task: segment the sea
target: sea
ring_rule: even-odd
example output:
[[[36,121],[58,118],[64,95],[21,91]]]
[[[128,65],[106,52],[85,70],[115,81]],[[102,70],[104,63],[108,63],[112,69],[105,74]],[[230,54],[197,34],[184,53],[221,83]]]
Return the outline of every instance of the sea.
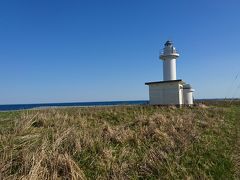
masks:
[[[35,109],[45,108],[58,107],[80,107],[99,106],[104,106],[123,105],[142,105],[150,103],[148,102],[150,101],[142,100],[138,100],[136,101],[115,101],[97,102],[79,102],[61,103],[48,103],[30,104],[14,104],[4,105],[0,105],[0,111],[14,111],[18,110]]]

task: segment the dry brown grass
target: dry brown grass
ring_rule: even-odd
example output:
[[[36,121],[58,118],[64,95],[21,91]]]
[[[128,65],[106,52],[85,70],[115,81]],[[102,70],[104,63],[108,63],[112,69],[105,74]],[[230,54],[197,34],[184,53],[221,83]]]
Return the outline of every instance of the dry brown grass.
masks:
[[[94,179],[122,179],[155,178],[169,179],[170,178],[194,178],[199,177],[204,178],[211,176],[199,168],[199,172],[192,173],[182,161],[184,154],[190,151],[193,144],[199,142],[203,134],[210,130],[216,133],[221,130],[219,128],[224,122],[224,117],[227,111],[222,108],[203,108],[199,107],[191,108],[176,108],[141,106],[121,106],[117,107],[108,107],[74,108],[22,111],[15,116],[10,123],[0,130],[0,136],[0,170],[2,179]]]

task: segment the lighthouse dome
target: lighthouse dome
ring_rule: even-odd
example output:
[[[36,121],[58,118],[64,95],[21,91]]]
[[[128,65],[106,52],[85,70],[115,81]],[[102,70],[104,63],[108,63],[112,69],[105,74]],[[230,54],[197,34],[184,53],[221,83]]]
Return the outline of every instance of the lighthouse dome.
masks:
[[[169,40],[165,43],[165,46],[163,52],[164,55],[175,54],[177,53],[176,49],[173,45],[173,42]]]
[[[173,44],[174,43],[170,40],[167,40],[169,41],[165,41],[167,42],[163,45],[168,46],[172,46]]]
[[[168,40],[164,45],[163,51],[160,56],[160,59],[165,60],[165,59],[174,58],[178,58],[179,56],[179,55],[176,49],[173,45],[173,42],[170,40]]]

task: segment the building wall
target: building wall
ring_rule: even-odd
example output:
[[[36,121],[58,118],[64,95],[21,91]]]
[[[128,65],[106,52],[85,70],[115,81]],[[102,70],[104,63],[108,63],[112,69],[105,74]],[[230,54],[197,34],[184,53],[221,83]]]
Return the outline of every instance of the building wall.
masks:
[[[150,100],[150,104],[161,105],[178,105],[183,103],[182,92],[179,88],[180,88],[180,84],[178,83],[164,83],[160,84],[153,84],[149,85],[149,92]]]
[[[184,103],[184,94],[183,85],[181,84],[179,84],[179,105],[183,105]]]
[[[184,100],[184,104],[188,105],[192,105],[193,103],[193,98],[192,91],[193,93],[192,89],[183,89]]]

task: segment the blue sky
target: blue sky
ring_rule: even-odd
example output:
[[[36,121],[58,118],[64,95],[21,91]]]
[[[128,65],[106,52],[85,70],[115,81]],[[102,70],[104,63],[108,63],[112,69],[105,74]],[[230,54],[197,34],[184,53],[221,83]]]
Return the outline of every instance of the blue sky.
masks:
[[[191,84],[196,89],[195,98],[209,98],[240,97],[240,75],[236,77],[240,70],[240,0],[203,0],[199,1],[191,0],[147,0],[38,0],[9,0],[0,2],[0,75],[1,79],[0,92],[0,104],[23,103],[58,102],[104,101],[119,100],[143,100],[148,99],[148,87],[144,85],[145,82],[162,80],[162,62],[157,58],[166,40],[171,39],[181,56],[177,62],[177,77]]]

